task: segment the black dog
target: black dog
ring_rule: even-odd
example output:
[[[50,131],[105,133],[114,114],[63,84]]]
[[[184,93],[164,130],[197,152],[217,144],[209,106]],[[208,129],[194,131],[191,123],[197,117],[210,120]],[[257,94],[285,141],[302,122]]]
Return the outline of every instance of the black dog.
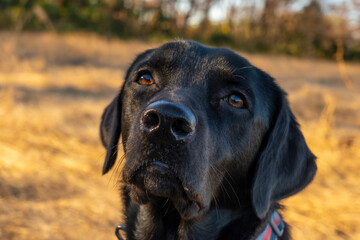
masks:
[[[145,52],[139,55],[128,70],[125,81],[119,94],[105,110],[102,117],[101,130],[101,139],[107,150],[103,173],[107,173],[113,166],[116,160],[118,143],[121,132],[126,161],[122,171],[122,179],[124,183],[123,194],[125,202],[126,234],[128,239],[271,239],[289,239],[288,228],[280,218],[277,201],[297,193],[312,181],[316,171],[315,157],[308,148],[296,121],[288,105],[284,91],[279,88],[271,77],[252,65],[245,59],[230,50],[222,48],[210,48],[192,41],[175,41]]]

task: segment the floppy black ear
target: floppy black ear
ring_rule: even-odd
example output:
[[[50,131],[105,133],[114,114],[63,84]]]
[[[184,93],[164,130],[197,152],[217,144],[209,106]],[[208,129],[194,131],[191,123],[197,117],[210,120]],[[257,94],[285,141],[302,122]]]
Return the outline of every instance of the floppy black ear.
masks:
[[[101,140],[105,148],[107,148],[107,152],[105,160],[103,167],[103,174],[105,174],[112,168],[115,163],[117,156],[118,143],[119,141],[121,130],[121,123],[122,101],[122,96],[123,88],[122,88],[119,95],[108,105],[104,111],[101,122],[100,127],[100,134]]]
[[[255,173],[252,191],[252,202],[256,213],[259,218],[264,218],[272,203],[279,200],[292,195],[298,192],[311,182],[317,169],[315,161],[316,158],[309,149],[294,117],[288,105],[284,92],[280,91],[278,102],[280,104],[274,124],[267,137],[267,141],[264,145],[259,155]]]
[[[122,105],[122,101],[125,84],[124,82],[119,94],[106,108],[103,113],[100,128],[100,134],[101,140],[105,148],[107,148],[107,152],[103,168],[103,174],[105,174],[112,168],[115,163],[117,156],[117,151],[121,130],[121,121]],[[127,78],[128,79],[131,72],[135,65],[141,60],[145,60],[147,56],[149,56],[153,49],[149,49],[138,55],[133,62],[127,71],[125,78],[125,82]]]

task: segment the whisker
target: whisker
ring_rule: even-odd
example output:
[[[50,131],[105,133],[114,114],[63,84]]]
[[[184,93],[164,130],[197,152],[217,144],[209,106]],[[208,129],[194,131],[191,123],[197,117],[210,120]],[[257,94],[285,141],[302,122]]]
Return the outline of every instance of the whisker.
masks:
[[[226,183],[228,183],[236,198],[239,206],[241,206],[240,199],[238,197],[237,193],[232,184],[230,181],[231,179],[232,183],[234,180],[231,175],[226,168],[222,168],[225,170],[226,174],[225,176],[224,174],[224,180],[228,182]],[[229,180],[228,177],[232,178]]]
[[[229,185],[236,198],[238,205],[241,206],[240,199],[238,197],[237,193],[234,188],[231,182],[228,178],[228,176],[230,177],[233,182],[234,180],[231,176],[231,175],[226,168],[223,168],[224,171],[225,169],[226,174],[221,174],[222,177]],[[225,187],[221,184],[220,186],[221,188],[226,194],[229,198],[229,199],[233,199],[232,198]],[[218,173],[222,173],[221,172],[217,167],[210,164],[211,167],[216,169]]]
[[[246,69],[253,68],[253,66],[247,66],[239,68],[239,70]]]
[[[169,211],[169,206],[165,204],[167,204],[169,200],[169,199],[168,197],[162,208],[166,206],[167,206],[167,208],[163,216],[167,216],[166,215]]]
[[[247,80],[244,76],[240,75],[234,75],[234,77],[239,77],[243,79],[243,80]]]

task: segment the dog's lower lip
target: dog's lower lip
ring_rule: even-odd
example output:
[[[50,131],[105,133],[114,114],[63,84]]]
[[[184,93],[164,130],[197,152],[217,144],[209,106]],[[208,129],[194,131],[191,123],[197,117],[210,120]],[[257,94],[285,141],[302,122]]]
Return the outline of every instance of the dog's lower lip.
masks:
[[[167,198],[171,200],[182,218],[189,220],[197,218],[205,212],[208,207],[199,194],[193,187],[184,184],[174,170],[166,163],[157,159],[156,161],[145,163],[141,166],[133,173],[132,177],[128,183],[132,188],[130,195],[134,201],[140,204],[145,204],[152,201],[156,201],[157,197],[163,198]]]
[[[196,202],[191,195],[192,190],[181,181],[174,172],[169,166],[169,165],[161,161],[155,161],[143,165],[140,167],[133,173],[131,178],[127,181],[124,181],[128,184],[137,186],[139,189],[143,189],[143,191],[148,191],[144,188],[147,182],[145,182],[149,180],[153,177],[147,178],[151,175],[155,175],[157,179],[158,178],[169,179],[165,180],[169,185],[171,181],[176,190],[177,196],[182,195],[186,199]],[[199,203],[199,209],[204,208]]]
[[[152,194],[156,196],[164,197],[168,197],[173,196],[176,192],[176,195],[180,194],[182,195],[181,191],[182,187],[181,181],[177,178],[174,172],[166,163],[159,161],[156,161],[144,164],[135,171],[129,181],[125,181],[129,184],[137,186],[137,188],[147,192],[150,196]]]
[[[164,171],[169,171],[170,169],[168,165],[167,164],[160,161],[153,161],[155,162],[150,162],[152,163],[145,164],[139,167],[130,175],[125,175],[128,177],[124,177],[124,181],[127,183],[133,184],[137,175],[146,168],[152,166],[158,169],[162,169]]]

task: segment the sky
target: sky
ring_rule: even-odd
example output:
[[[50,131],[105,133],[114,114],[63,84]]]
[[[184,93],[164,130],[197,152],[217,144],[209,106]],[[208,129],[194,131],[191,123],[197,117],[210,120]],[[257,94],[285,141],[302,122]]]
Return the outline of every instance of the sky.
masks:
[[[229,0],[223,0],[215,4],[210,10],[210,19],[214,21],[221,21],[226,18],[227,10],[230,6],[234,4],[242,6],[250,5],[254,3],[260,8],[264,7],[263,6],[264,0],[249,0],[245,1]],[[352,5],[352,0],[318,0],[323,7],[325,12],[331,10],[326,6],[333,5],[337,6],[345,3],[350,9],[350,13],[348,17],[351,24],[357,24],[360,20],[360,10],[351,9]],[[291,8],[295,11],[300,11],[305,6],[309,4],[312,0],[297,0],[291,4]],[[196,17],[193,21],[196,23]],[[186,0],[184,0],[185,5]]]

